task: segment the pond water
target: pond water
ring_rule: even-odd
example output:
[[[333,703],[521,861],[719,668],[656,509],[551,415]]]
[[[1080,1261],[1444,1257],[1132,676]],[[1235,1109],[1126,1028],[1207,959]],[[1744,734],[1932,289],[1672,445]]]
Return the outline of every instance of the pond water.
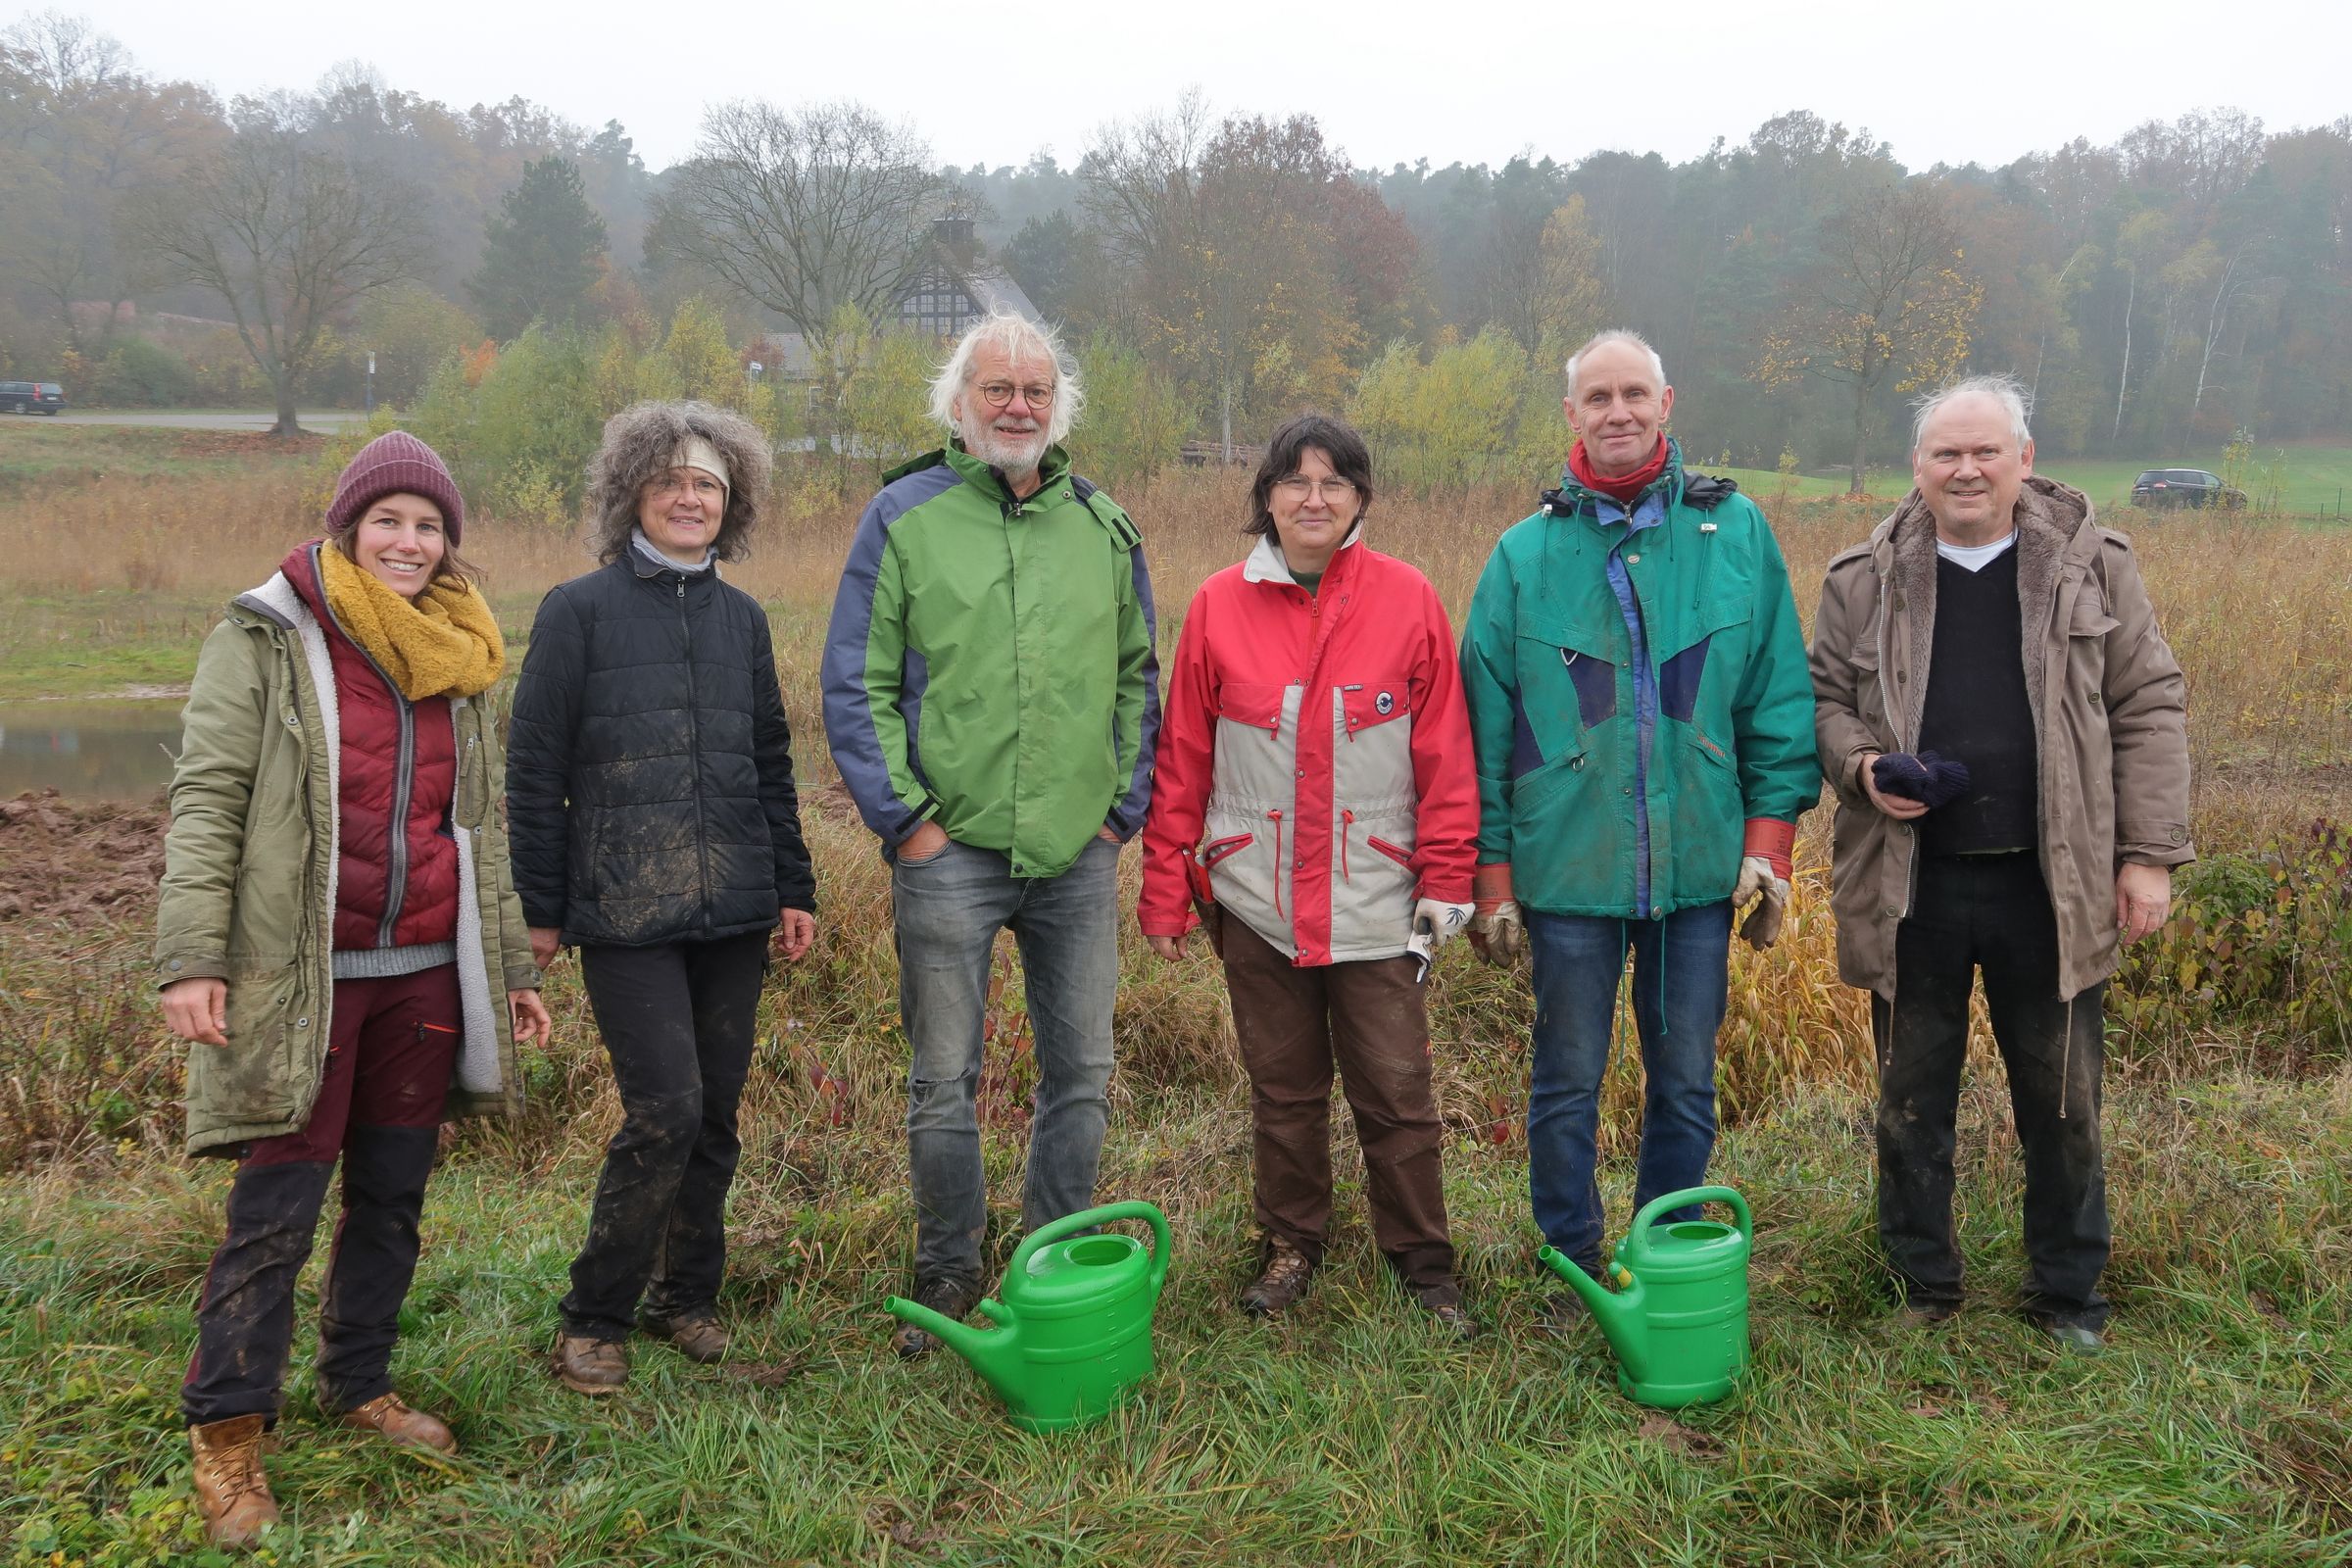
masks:
[[[50,702],[0,704],[0,800],[23,792],[54,787],[68,798],[86,800],[146,800],[168,785],[180,739],[179,700],[160,701]]]

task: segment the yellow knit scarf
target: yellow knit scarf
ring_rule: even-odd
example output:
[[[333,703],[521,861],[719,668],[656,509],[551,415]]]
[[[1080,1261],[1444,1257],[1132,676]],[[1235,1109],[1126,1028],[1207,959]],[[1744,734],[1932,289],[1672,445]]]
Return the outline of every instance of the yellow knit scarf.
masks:
[[[491,610],[476,589],[459,578],[438,577],[412,602],[328,543],[318,550],[326,602],[344,632],[369,656],[412,703],[435,696],[474,696],[499,680],[505,662],[503,639]]]

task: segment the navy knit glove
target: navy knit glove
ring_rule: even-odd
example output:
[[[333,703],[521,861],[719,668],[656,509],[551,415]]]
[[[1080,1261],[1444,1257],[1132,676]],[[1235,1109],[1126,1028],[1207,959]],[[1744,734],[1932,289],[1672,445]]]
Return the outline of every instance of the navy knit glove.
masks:
[[[1873,761],[1873,779],[1882,794],[1923,803],[1932,808],[1942,807],[1966,794],[1971,779],[1966,764],[1929,751],[1915,757],[1909,754],[1882,754]]]

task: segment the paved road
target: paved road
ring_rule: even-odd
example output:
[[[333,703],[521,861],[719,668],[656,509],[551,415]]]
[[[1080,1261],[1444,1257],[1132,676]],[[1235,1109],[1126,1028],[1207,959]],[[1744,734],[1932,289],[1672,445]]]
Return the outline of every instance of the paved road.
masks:
[[[27,422],[36,420],[66,424],[96,424],[216,430],[267,430],[275,423],[274,412],[174,412],[171,411],[123,412],[92,411],[43,416],[26,416]],[[307,429],[329,429],[364,420],[366,416],[358,411],[302,409],[299,413],[301,423]]]

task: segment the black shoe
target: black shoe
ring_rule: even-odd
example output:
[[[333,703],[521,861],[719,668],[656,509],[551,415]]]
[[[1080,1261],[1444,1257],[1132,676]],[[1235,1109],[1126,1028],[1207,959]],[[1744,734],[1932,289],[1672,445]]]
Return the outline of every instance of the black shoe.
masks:
[[[982,1294],[976,1285],[953,1278],[919,1279],[910,1298],[917,1304],[927,1307],[952,1320],[960,1321],[974,1308]],[[911,1323],[903,1324],[892,1336],[891,1348],[904,1360],[916,1359],[930,1352],[938,1343],[931,1333]]]

